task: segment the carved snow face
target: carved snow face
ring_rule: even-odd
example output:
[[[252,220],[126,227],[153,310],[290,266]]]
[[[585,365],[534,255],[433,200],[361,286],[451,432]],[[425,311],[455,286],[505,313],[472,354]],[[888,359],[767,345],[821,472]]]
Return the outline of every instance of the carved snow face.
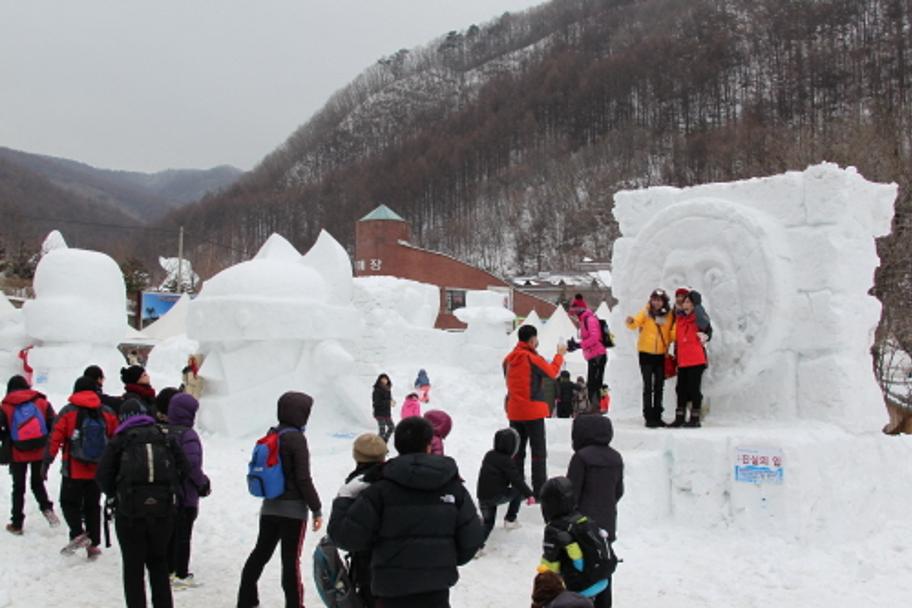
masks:
[[[761,213],[724,201],[709,199],[697,199],[676,204],[656,215],[639,233],[627,257],[627,269],[618,269],[626,274],[625,293],[619,295],[622,301],[638,302],[657,285],[670,290],[685,284],[703,295],[703,305],[711,317],[714,333],[708,349],[711,362],[707,376],[709,383],[715,374],[724,375],[727,386],[735,388],[750,380],[761,362],[753,355],[777,333],[786,331],[783,316],[776,311],[787,291],[787,273],[781,271],[779,260],[775,257],[778,227]]]

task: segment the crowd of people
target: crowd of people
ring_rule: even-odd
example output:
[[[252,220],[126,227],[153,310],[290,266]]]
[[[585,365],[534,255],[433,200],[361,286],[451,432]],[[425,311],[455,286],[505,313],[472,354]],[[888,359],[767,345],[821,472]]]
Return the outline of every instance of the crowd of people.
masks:
[[[506,395],[503,407],[508,426],[496,432],[480,466],[474,498],[466,488],[455,460],[445,455],[444,442],[454,422],[443,409],[429,409],[431,382],[423,368],[403,401],[398,425],[393,422],[392,380],[382,373],[373,385],[372,406],[378,432],[359,435],[351,446],[355,465],[334,498],[326,532],[332,543],[348,553],[353,591],[363,606],[383,608],[448,608],[450,588],[458,581],[458,567],[484,554],[497,520],[497,509],[505,504],[504,529],[516,529],[522,505],[540,507],[544,524],[541,562],[533,582],[532,607],[611,606],[618,504],[624,493],[622,456],[610,446],[614,435],[603,372],[613,338],[579,295],[569,307],[579,320],[579,339],[558,346],[550,361],[539,354],[536,328],[520,326],[516,345],[503,361]],[[211,484],[203,469],[203,445],[193,427],[200,403],[184,386],[154,391],[145,370],[136,363],[120,370],[125,389],[121,397],[104,394],[104,372],[95,365],[86,369],[60,413],[20,375],[10,378],[0,412],[0,429],[13,482],[11,518],[6,531],[21,536],[25,523],[24,507],[26,476],[42,514],[50,526],[61,525],[43,484],[58,454],[61,461],[60,505],[70,538],[60,552],[71,555],[83,549],[91,561],[101,553],[102,523],[112,516],[121,554],[125,604],[130,608],[146,606],[146,571],[155,608],[172,607],[172,589],[195,586],[190,567],[192,533],[201,498],[210,495]],[[276,423],[258,443],[273,447],[271,466],[279,473],[279,489],[262,499],[256,543],[241,571],[236,606],[259,606],[258,580],[279,544],[286,607],[304,606],[301,553],[307,526],[317,533],[323,526],[322,504],[314,483],[305,428],[315,402],[307,393],[287,392],[277,400]],[[643,380],[643,414],[648,428],[662,427],[662,391],[671,364],[678,374],[675,426],[700,426],[701,384],[711,326],[698,292],[679,288],[673,307],[664,290],[656,289],[643,310],[625,320],[628,327],[639,331],[638,348]],[[565,476],[547,479],[546,417],[574,417],[571,433],[573,453]],[[582,348],[589,375],[574,382],[563,367],[567,349]],[[525,481],[526,451],[530,452],[531,485]],[[198,367],[193,360],[183,372],[195,378]],[[398,455],[388,459],[390,439]]]

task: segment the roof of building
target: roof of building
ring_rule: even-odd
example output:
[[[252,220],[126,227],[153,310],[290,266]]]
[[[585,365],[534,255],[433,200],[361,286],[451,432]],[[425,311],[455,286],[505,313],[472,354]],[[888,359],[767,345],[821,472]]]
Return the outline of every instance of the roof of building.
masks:
[[[373,221],[377,220],[398,221],[407,221],[383,203],[358,221]]]

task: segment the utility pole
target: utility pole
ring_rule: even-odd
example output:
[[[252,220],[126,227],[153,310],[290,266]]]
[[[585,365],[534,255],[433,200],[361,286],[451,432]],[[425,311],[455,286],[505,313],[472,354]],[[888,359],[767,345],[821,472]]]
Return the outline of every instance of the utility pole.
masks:
[[[177,283],[178,281],[177,289],[178,293],[183,293],[184,289],[183,288],[182,274],[183,266],[183,251],[184,229],[181,225],[179,231],[178,254],[178,272]]]

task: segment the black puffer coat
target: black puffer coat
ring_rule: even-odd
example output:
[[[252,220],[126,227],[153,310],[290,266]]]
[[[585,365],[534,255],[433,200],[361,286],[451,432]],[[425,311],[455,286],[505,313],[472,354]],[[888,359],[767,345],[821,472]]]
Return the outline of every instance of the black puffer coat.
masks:
[[[277,413],[279,424],[276,430],[291,429],[282,434],[279,440],[279,448],[285,480],[285,492],[273,501],[304,501],[308,509],[316,516],[321,516],[321,502],[313,483],[310,468],[308,443],[303,431],[309,417],[314,400],[308,394],[297,392],[287,392],[278,400]],[[267,499],[266,503],[273,502]]]
[[[483,460],[479,473],[477,485],[477,497],[479,502],[494,501],[507,496],[512,488],[518,489],[523,496],[528,498],[534,494],[526,483],[513,458],[518,450],[519,438],[517,431],[511,428],[507,428],[498,431],[494,438],[494,449],[487,452]]]
[[[585,415],[575,418],[572,428],[572,438],[574,453],[569,465],[567,476],[572,482],[579,512],[593,520],[602,528],[608,532],[610,541],[615,541],[617,510],[617,503],[623,495],[623,461],[620,454],[609,445],[613,437],[613,427],[609,418],[598,415]]]
[[[392,403],[392,398],[391,389],[378,384],[374,386],[372,395],[373,415],[376,418],[380,417],[385,418],[391,417]]]
[[[407,454],[388,461],[383,467],[383,478],[362,490],[341,521],[333,523],[332,538],[344,549],[350,551],[372,550],[372,590],[376,597],[398,597],[444,590],[454,585],[459,578],[457,567],[470,561],[482,543],[483,530],[472,499],[462,484],[455,461],[449,457],[424,454]]]

